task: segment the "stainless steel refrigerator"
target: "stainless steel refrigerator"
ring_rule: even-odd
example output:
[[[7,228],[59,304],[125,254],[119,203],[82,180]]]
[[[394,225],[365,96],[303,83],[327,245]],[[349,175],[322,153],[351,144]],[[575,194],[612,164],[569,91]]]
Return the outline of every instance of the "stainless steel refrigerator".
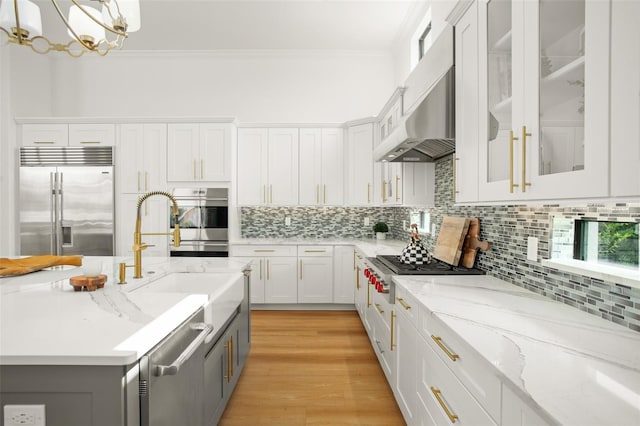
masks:
[[[65,255],[101,255],[112,256],[114,252],[114,182],[113,147],[21,147],[20,152],[19,198],[20,222],[20,254],[25,255],[40,255],[44,254]]]

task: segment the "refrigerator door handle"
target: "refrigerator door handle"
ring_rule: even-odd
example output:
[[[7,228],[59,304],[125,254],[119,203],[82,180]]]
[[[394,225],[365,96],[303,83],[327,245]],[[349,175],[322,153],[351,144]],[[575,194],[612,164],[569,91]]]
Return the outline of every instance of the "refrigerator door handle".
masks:
[[[59,254],[57,249],[58,245],[58,219],[57,192],[58,172],[50,172],[50,200],[51,234],[51,240],[50,244],[51,250],[51,254],[55,255]]]

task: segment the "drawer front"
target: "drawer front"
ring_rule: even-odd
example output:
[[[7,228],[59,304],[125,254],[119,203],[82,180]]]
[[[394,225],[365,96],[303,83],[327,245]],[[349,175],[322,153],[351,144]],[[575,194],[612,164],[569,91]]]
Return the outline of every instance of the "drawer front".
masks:
[[[111,146],[115,145],[115,125],[111,124],[71,124],[69,127],[69,146]]]
[[[385,325],[380,315],[371,311],[376,309],[373,305],[370,309],[371,317],[371,323],[372,328],[370,337],[371,343],[382,368],[389,383],[391,386],[395,381],[395,349],[393,352],[390,347],[390,331]]]
[[[423,338],[419,338],[418,377],[418,387],[417,391],[419,400],[426,408],[437,425],[448,426],[455,422],[455,425],[496,426],[496,422],[487,414],[479,404],[442,361],[427,342]]]
[[[68,146],[68,124],[24,124],[22,127],[22,146]]]
[[[491,371],[490,365],[484,363],[471,348],[447,328],[437,319],[432,317],[427,309],[423,307],[419,332],[423,338],[442,361],[456,376],[495,420],[500,419],[500,397],[501,381]]]
[[[333,256],[333,246],[322,246],[306,245],[304,246],[297,246],[297,252],[298,256],[303,257],[329,257]]]
[[[253,257],[262,256],[266,257],[275,256],[297,256],[297,246],[293,245],[231,245],[231,256],[242,256],[244,257],[249,256]]]
[[[375,287],[371,286],[371,290],[372,308],[379,317],[382,325],[389,331],[391,326],[391,312],[394,307],[388,303],[387,298],[386,300],[387,295],[380,293],[376,291]]]
[[[417,300],[403,288],[400,286],[396,286],[395,301],[395,310],[398,315],[404,315],[407,320],[415,327],[418,328],[418,316],[421,306]]]

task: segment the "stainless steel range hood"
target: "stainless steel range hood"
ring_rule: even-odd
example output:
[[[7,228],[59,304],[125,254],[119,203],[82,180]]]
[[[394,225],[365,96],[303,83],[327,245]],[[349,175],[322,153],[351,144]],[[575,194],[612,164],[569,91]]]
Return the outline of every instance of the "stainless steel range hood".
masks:
[[[455,108],[454,104],[455,96],[455,75],[453,63],[453,37],[446,31],[436,40],[423,59],[426,63],[420,63],[414,72],[423,72],[432,76],[431,81],[427,80],[425,85],[428,89],[426,94],[414,109],[402,119],[398,125],[381,143],[374,151],[374,160],[379,161],[404,162],[431,162],[453,153],[455,149]]]

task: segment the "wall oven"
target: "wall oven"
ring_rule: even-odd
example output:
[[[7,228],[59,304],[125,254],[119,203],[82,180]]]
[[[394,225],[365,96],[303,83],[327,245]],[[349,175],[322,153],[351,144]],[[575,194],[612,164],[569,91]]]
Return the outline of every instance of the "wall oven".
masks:
[[[176,188],[171,191],[177,201],[179,209],[178,221],[181,235],[181,243],[179,247],[174,247],[171,240],[170,255],[174,257],[228,257],[228,188]],[[169,212],[170,227],[175,228],[175,218]]]

